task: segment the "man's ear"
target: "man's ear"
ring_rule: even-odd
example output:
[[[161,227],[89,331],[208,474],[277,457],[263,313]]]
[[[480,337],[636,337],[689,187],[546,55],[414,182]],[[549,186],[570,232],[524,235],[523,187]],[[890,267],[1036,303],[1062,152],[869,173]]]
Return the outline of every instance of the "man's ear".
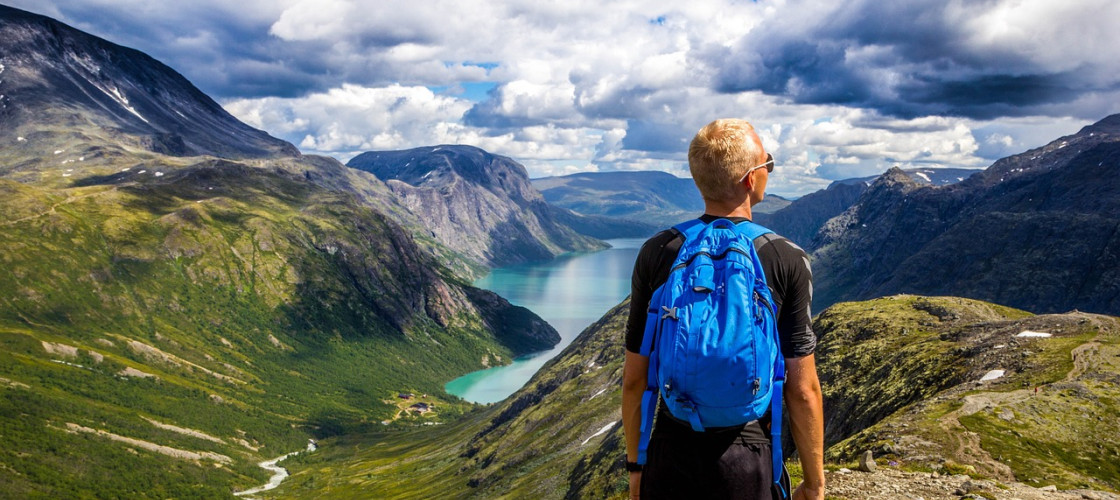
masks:
[[[748,191],[753,190],[754,184],[753,180],[754,170],[747,175],[745,176],[743,181],[746,185]]]

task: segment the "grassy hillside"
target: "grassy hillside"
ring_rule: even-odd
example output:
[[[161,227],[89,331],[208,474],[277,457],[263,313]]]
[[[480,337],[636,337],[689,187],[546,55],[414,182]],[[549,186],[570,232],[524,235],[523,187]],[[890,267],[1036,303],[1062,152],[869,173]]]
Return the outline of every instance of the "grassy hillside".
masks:
[[[838,305],[820,314],[814,326],[823,337],[817,355],[826,397],[829,469],[847,466],[865,450],[873,450],[883,466],[898,471],[939,471],[946,477],[963,472],[990,477],[1041,499],[1046,494],[1027,485],[1116,491],[1120,485],[1115,463],[1120,441],[1113,416],[1120,386],[1120,319],[1079,313],[1042,316],[969,299],[900,296]],[[500,404],[471,413],[455,423],[418,430],[360,433],[329,439],[319,452],[284,463],[294,473],[273,498],[347,498],[356,495],[404,498],[626,498],[626,476],[620,459],[623,448],[619,415],[623,328],[629,304],[623,303],[586,330],[567,350],[548,364],[525,387]],[[1003,369],[1003,377],[980,383],[985,374]],[[1051,337],[1016,337],[1024,331],[1051,333]]]
[[[1114,458],[1120,454],[1120,427],[1114,417],[1120,397],[1120,319],[1076,312],[1059,315],[1037,315],[968,299],[898,296],[870,301],[838,304],[821,314],[815,325],[826,340],[819,351],[827,417],[828,456],[835,461],[852,460],[865,450],[919,469],[952,470],[952,464],[971,467],[979,474],[1003,480],[1015,480],[1037,486],[1053,484],[1061,488],[1120,489],[1120,469]]]
[[[462,283],[419,248],[402,228],[348,194],[327,190],[287,171],[218,160],[154,160],[110,175],[86,177],[68,187],[33,186],[0,179],[0,427],[7,445],[0,452],[0,482],[12,496],[215,498],[265,482],[267,474],[254,463],[305,447],[308,437],[324,437],[394,422],[389,427],[449,419],[470,407],[443,393],[442,384],[456,376],[482,367],[482,359],[506,358],[552,345],[556,333],[528,311]],[[397,392],[428,394],[436,417],[397,412]]]

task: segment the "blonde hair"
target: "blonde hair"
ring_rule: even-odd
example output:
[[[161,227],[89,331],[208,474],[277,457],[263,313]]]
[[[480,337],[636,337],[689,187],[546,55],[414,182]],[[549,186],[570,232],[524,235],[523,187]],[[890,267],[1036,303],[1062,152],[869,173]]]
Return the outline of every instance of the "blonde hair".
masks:
[[[764,155],[760,142],[751,123],[740,119],[718,119],[701,128],[690,143],[688,154],[690,171],[694,181],[704,199],[715,201],[730,201],[739,194],[735,186],[748,169],[763,162]]]

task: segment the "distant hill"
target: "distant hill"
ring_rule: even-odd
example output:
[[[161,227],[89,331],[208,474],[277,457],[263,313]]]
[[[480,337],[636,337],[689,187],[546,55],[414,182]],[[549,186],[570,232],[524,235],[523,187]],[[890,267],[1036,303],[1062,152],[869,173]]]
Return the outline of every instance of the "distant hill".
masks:
[[[551,204],[574,211],[579,214],[625,219],[649,226],[647,235],[703,213],[704,203],[694,182],[689,178],[680,178],[668,173],[659,171],[616,171],[612,172],[592,172],[534,179],[532,183]],[[768,194],[762,204],[756,206],[756,211],[763,213],[775,212],[791,202],[779,196]]]
[[[1059,312],[1075,309],[1114,314],[1120,313],[1120,267],[1115,266],[1120,247],[1120,115],[1113,115],[1042,147],[1004,159],[959,183],[942,187],[922,186],[896,168],[876,180],[851,208],[825,224],[814,254],[816,304],[819,308],[841,300],[862,299],[896,293],[951,294],[998,302],[1037,312]]]
[[[399,151],[364,152],[349,161],[347,166],[372,173],[387,184],[408,210],[420,218],[424,227],[442,244],[490,267],[550,259],[564,252],[604,248],[606,244],[581,234],[557,219],[555,212],[533,187],[523,166],[509,158],[492,154],[471,146],[444,145]]]

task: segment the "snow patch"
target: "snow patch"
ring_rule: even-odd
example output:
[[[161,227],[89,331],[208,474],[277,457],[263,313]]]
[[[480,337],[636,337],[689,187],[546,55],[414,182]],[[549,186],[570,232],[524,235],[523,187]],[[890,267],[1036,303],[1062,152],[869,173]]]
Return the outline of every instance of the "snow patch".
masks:
[[[995,349],[1002,349],[1006,347],[1006,345],[1004,344],[999,344],[1001,345],[996,345],[992,348]]]
[[[154,173],[155,178],[156,177],[161,177],[165,174],[162,172],[158,172],[158,171]]]
[[[922,172],[914,172],[915,175],[923,179],[928,182],[932,183],[932,181],[929,176]]]
[[[1015,336],[1018,337],[1024,337],[1043,338],[1047,338],[1052,337],[1052,334],[1043,332],[1036,332],[1027,330],[1020,333]]]
[[[619,421],[613,421],[605,426],[595,433],[586,439],[581,443],[581,446],[586,445],[592,438],[596,437],[605,433],[615,426]]]
[[[131,106],[126,96],[115,86],[106,88],[91,80],[89,80],[90,83],[100,90],[119,104],[125,109],[146,123],[150,123],[146,118],[141,115],[138,111]]]
[[[600,390],[587,399],[589,400],[592,399],[593,399],[598,396],[603,394],[607,389],[605,388]]]
[[[62,150],[55,150],[54,153],[56,155],[60,154],[64,151]]]
[[[17,138],[17,142],[26,142],[26,138],[20,136],[18,137]]]
[[[92,369],[82,365],[69,362],[61,360],[53,359],[52,358],[52,362],[69,366],[78,368],[92,371]]]
[[[992,370],[986,373],[980,380],[982,382],[994,380],[998,379],[1004,376],[1006,370],[998,369],[996,370]]]

